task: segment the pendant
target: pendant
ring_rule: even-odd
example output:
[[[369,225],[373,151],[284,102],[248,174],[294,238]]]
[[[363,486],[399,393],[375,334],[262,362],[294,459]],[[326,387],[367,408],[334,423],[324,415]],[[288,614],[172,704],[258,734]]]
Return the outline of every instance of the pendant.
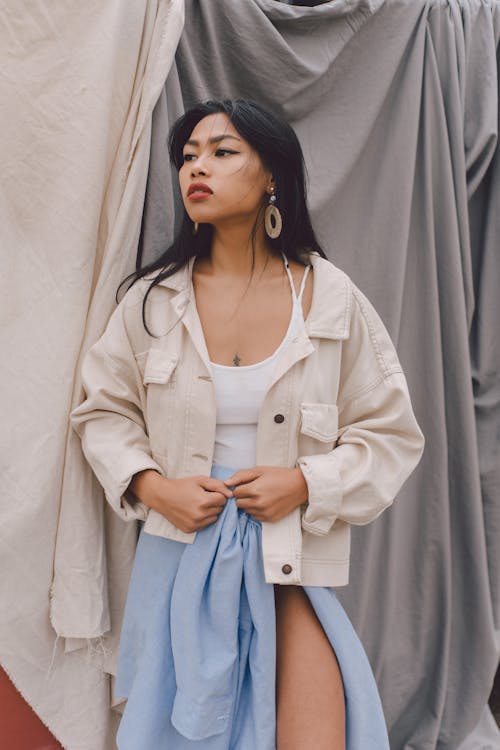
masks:
[[[239,366],[240,362],[241,362],[241,358],[237,355],[237,352],[233,358],[233,362],[235,366]]]

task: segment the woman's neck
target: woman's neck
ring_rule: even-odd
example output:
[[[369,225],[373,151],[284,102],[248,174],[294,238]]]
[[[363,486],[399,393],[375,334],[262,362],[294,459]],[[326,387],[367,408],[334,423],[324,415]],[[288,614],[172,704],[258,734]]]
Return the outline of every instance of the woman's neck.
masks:
[[[252,244],[251,231],[248,226],[237,226],[233,224],[229,227],[214,226],[210,257],[205,259],[204,268],[207,273],[222,276],[246,279],[250,276],[252,269]],[[253,270],[256,277],[266,269],[268,273],[275,266],[282,266],[282,261],[274,256],[270,251],[265,238],[263,227],[258,227],[253,244],[253,249],[255,257]]]

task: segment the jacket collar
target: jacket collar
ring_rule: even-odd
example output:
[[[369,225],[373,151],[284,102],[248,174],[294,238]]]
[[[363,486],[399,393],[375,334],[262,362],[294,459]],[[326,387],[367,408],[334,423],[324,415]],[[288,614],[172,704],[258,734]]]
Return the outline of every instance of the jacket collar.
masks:
[[[335,339],[346,339],[349,335],[349,324],[351,315],[352,293],[348,276],[329,261],[314,253],[310,253],[309,258],[313,268],[313,294],[311,307],[305,325],[308,336]],[[180,315],[189,302],[190,296],[194,301],[194,290],[192,286],[192,271],[195,259],[193,256],[185,266],[171,276],[162,280],[159,285],[179,292],[172,301],[175,311]]]

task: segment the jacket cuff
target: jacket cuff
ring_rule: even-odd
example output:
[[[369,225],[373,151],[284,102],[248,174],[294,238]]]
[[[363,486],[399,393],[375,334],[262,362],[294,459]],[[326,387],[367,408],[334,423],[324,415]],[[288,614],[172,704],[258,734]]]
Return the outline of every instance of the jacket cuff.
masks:
[[[107,500],[115,511],[123,520],[127,521],[138,520],[145,521],[151,508],[142,502],[128,489],[134,475],[144,470],[152,469],[163,475],[162,471],[158,464],[152,459],[142,463],[130,470],[127,476],[120,482],[115,490],[109,490],[109,488],[105,488],[105,495]]]
[[[338,470],[332,466],[331,457],[327,454],[298,457],[295,466],[300,468],[304,476],[308,489],[308,504],[301,521],[302,527],[307,532],[318,535],[327,535],[339,515],[342,498],[341,480]]]
[[[128,488],[121,497],[120,502],[120,508],[124,511],[126,519],[127,520],[132,517],[142,521],[146,520],[150,508],[134,496],[134,495]]]

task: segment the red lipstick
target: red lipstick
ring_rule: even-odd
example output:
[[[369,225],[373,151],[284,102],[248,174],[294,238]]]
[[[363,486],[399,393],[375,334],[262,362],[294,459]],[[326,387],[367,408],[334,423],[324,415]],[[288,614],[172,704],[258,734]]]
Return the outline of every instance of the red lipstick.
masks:
[[[203,183],[193,183],[189,186],[187,196],[192,200],[200,200],[208,197],[213,192],[209,186]]]

